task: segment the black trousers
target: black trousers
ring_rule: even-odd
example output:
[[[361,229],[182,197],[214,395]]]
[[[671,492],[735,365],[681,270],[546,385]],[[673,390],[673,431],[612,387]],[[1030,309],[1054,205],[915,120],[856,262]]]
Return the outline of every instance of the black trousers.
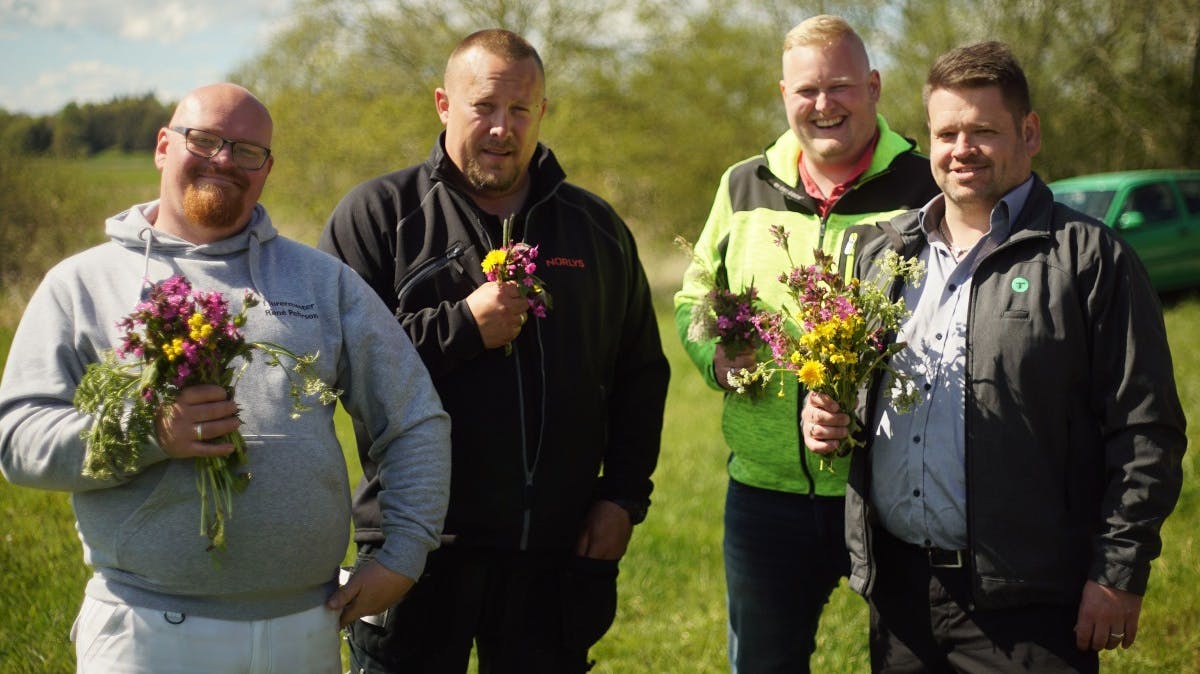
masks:
[[[589,671],[588,650],[607,630],[615,617],[617,562],[580,558],[565,552],[520,552],[446,546],[431,553],[422,576],[402,602],[388,611],[381,626],[358,620],[349,627],[352,674],[461,674],[467,670],[472,645],[476,648],[480,674],[572,674]],[[364,563],[373,553],[371,546],[360,547],[358,564]]]
[[[933,567],[928,552],[875,529],[876,577],[870,602],[870,651],[872,671],[892,673],[923,672],[947,673],[1038,672],[1098,672],[1098,653],[1076,649],[1074,630],[1079,606],[1037,605],[995,610],[976,610],[971,597],[969,569]],[[947,555],[940,555],[936,563],[945,563]]]

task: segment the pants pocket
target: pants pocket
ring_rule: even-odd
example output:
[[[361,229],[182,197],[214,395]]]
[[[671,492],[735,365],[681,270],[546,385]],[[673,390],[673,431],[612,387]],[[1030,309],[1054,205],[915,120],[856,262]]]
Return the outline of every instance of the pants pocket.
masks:
[[[85,597],[81,610],[72,628],[71,638],[74,643],[80,671],[88,671],[87,664],[120,637],[124,629],[124,619],[128,612],[128,607],[100,601],[90,597]]]
[[[581,649],[585,652],[606,633],[614,621],[617,607],[617,595],[616,582],[619,569],[617,560],[603,560],[576,556],[571,558],[562,573],[561,599],[563,604],[564,638],[569,649]]]

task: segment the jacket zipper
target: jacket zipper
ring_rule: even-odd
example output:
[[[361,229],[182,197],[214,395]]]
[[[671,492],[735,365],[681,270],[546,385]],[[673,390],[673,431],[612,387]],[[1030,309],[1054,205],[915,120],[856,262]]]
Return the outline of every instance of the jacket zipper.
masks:
[[[523,378],[520,360],[520,351],[514,348],[513,353],[517,376],[519,417],[521,444],[520,450],[524,477],[524,508],[519,550],[527,551],[532,527],[532,514],[534,495],[534,480],[541,455],[546,414],[545,408],[546,388],[544,363],[539,369],[542,375],[540,426],[536,443],[536,448],[531,461],[528,455],[528,439],[526,435],[526,416]],[[534,210],[551,199],[557,193],[558,185],[555,185],[544,198],[529,206],[524,223],[522,241],[527,241]],[[540,326],[534,321],[534,327],[539,337],[539,354],[542,347],[540,341]]]
[[[401,285],[397,293],[397,313],[403,304],[406,297],[414,287],[427,280],[443,269],[452,264],[458,265],[458,271],[462,271],[461,263],[456,261],[465,254],[466,248],[462,242],[455,242],[448,250],[437,258],[433,258],[423,263],[411,272]]]
[[[798,459],[809,488],[809,498],[815,500],[817,495],[815,481],[809,462],[809,453],[803,441],[802,418],[802,412],[804,396],[800,396],[797,402],[798,454]],[[760,176],[764,178],[787,199],[803,204],[812,198],[806,194],[802,194],[782,181],[764,165],[765,171],[760,171]],[[828,214],[818,217],[819,226],[817,247],[823,250],[828,218],[833,212],[832,206]],[[852,186],[845,194],[856,188]]]

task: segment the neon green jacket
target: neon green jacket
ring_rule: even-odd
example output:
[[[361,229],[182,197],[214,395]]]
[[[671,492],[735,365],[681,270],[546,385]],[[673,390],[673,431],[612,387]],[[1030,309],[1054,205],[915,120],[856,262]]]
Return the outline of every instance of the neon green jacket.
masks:
[[[816,205],[800,184],[798,162],[802,148],[789,129],[759,156],[734,164],[722,177],[708,220],[695,245],[695,258],[685,274],[682,288],[675,296],[675,318],[681,341],[709,387],[723,391],[716,383],[713,368],[715,341],[691,342],[687,336],[693,307],[710,289],[697,278],[703,269],[726,271],[730,288],[738,292],[753,282],[764,305],[776,310],[786,298],[784,287],[775,279],[790,267],[786,253],[774,244],[768,227],[779,224],[789,232],[789,247],[795,264],[811,264],[815,247],[835,255],[840,270],[852,268],[853,239],[847,240],[849,250],[843,251],[843,232],[852,225],[875,223],[921,206],[939,192],[931,177],[928,159],[917,153],[913,142],[890,130],[882,116],[878,118],[880,135],[871,165],[857,183],[842,196],[824,220],[817,213]],[[821,458],[804,449],[799,439],[799,412],[804,399],[793,378],[785,377],[781,397],[776,382],[762,395],[754,396],[726,393],[722,424],[724,437],[733,454],[728,467],[731,477],[746,485],[780,491],[831,496],[844,495],[849,458],[834,458],[831,470],[820,470]],[[765,348],[759,355],[760,361],[771,357]]]

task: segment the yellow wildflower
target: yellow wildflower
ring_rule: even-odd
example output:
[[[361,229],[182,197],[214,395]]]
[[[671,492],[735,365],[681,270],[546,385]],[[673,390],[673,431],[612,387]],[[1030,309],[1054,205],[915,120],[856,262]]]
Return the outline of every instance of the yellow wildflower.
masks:
[[[189,318],[188,323],[190,329],[189,336],[194,342],[203,342],[213,333],[213,326],[207,322],[203,314],[196,312]]]
[[[820,361],[810,360],[803,364],[797,374],[798,378],[807,388],[812,389],[816,388],[824,384],[825,380],[825,367]]]
[[[506,251],[501,249],[492,250],[486,255],[481,264],[482,270],[486,273],[503,266],[505,263],[507,255]]]

